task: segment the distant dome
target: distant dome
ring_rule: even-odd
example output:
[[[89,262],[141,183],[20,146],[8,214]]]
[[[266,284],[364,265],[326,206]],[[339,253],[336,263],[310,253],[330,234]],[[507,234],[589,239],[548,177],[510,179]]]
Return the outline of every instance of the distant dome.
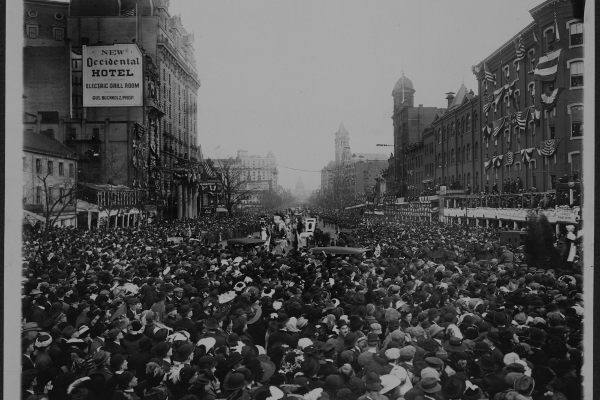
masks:
[[[408,89],[414,91],[414,89],[412,81],[403,75],[397,82],[393,90],[393,93],[400,91],[404,88],[405,90]]]

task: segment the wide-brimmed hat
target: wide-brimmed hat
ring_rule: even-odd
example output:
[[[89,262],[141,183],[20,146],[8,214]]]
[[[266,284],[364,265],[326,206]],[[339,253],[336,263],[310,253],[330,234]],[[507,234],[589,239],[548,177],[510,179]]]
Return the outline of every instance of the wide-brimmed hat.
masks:
[[[380,377],[383,388],[380,393],[384,394],[397,387],[402,383],[401,379],[394,375],[388,374],[387,375],[383,375]]]
[[[455,375],[450,376],[443,386],[443,392],[446,399],[460,399],[462,395],[466,389],[466,384],[464,380],[460,378],[455,374]]]
[[[199,369],[209,369],[217,366],[218,362],[216,358],[210,356],[204,355],[206,356],[203,356],[198,360],[197,365]]]
[[[477,363],[482,370],[489,371],[495,371],[499,369],[499,366],[491,355],[487,353],[484,353],[479,359],[476,363]]]
[[[268,360],[259,360],[262,371],[262,375],[259,381],[261,383],[265,382],[271,378],[275,372],[276,366],[272,361]]]
[[[444,328],[436,324],[433,324],[429,329],[429,334],[431,338],[433,338],[438,334],[442,332],[444,332]]]
[[[526,396],[530,396],[533,391],[535,386],[535,380],[531,377],[526,375],[522,375],[515,380],[514,385],[514,390]]]
[[[367,375],[366,374],[365,385],[365,389],[367,390],[378,391],[383,389],[384,387],[380,378],[380,376],[377,372],[373,371],[369,371]]]
[[[426,393],[434,393],[440,391],[442,387],[441,386],[438,382],[438,380],[432,377],[430,378],[425,378],[420,380],[418,384],[418,387]]]
[[[467,349],[468,348],[467,344],[464,343],[463,340],[457,337],[452,337],[447,340],[442,342],[442,345],[447,351],[452,352],[461,352]]]
[[[172,357],[173,361],[182,362],[189,358],[189,357],[193,352],[193,348],[191,345],[187,344],[182,344],[177,350],[176,355],[175,353]]]
[[[244,379],[244,375],[240,373],[233,373],[226,376],[223,386],[224,389],[231,391],[243,388],[250,384]]]
[[[110,353],[103,350],[99,350],[93,357],[92,359],[92,363],[97,366],[101,365],[109,359],[110,355]]]

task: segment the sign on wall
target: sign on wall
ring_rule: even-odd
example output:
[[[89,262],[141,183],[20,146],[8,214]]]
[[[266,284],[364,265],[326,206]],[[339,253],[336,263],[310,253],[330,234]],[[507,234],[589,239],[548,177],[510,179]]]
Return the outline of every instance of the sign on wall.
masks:
[[[109,46],[83,46],[83,107],[127,107],[143,105],[143,78],[142,55],[138,47],[134,44],[116,44]]]

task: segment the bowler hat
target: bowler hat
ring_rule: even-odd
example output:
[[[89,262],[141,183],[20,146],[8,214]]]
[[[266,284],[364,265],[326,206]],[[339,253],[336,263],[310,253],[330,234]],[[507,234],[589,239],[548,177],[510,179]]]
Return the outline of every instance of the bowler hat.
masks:
[[[223,386],[224,389],[231,391],[243,388],[249,385],[249,384],[245,379],[243,374],[239,373],[233,373],[226,376]]]
[[[381,383],[380,375],[376,372],[375,371],[371,371],[366,375],[365,384],[365,389],[368,390],[374,391],[378,391],[384,388],[382,384]]]
[[[193,349],[191,345],[187,344],[183,344],[177,349],[177,353],[172,356],[173,361],[182,362],[189,358],[189,356],[193,353]]]
[[[466,388],[466,384],[464,380],[460,378],[456,375],[451,375],[447,380],[443,386],[443,392],[447,400],[453,399],[460,399]]]
[[[452,337],[448,339],[450,340],[444,341],[443,340],[442,345],[447,351],[452,352],[460,352],[464,351],[468,347],[460,338],[456,337]]]
[[[480,359],[476,362],[482,370],[489,371],[494,371],[498,370],[498,365],[494,359],[490,354],[486,353],[480,357]]]

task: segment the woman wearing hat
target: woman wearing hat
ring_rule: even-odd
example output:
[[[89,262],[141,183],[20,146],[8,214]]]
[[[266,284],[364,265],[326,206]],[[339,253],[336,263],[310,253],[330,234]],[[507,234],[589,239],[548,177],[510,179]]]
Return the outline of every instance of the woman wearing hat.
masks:
[[[379,374],[375,371],[371,371],[364,377],[365,385],[365,394],[358,398],[358,400],[389,400],[389,398],[381,393],[384,388],[382,384],[382,380]]]
[[[224,392],[226,395],[228,400],[246,399],[249,398],[249,393],[248,391],[250,384],[245,378],[242,373],[234,372],[236,373],[229,374],[225,379],[223,386]]]

